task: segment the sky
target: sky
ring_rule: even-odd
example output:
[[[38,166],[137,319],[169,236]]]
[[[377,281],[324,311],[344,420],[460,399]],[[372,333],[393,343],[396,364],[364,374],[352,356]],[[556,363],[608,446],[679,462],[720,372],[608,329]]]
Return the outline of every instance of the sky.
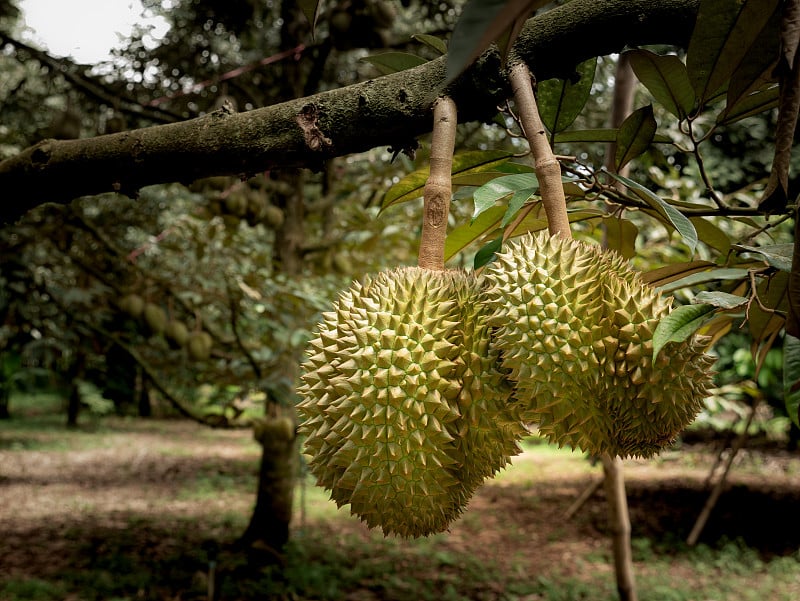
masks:
[[[142,8],[140,0],[20,0],[19,5],[23,12],[24,21],[32,31],[27,32],[26,38],[49,50],[53,54],[59,56],[70,56],[79,63],[92,64],[108,59],[111,49],[119,45],[120,37],[129,34],[133,23],[145,21],[141,16]],[[156,26],[154,33],[158,34],[160,26],[163,32],[164,23],[150,18],[148,22]]]

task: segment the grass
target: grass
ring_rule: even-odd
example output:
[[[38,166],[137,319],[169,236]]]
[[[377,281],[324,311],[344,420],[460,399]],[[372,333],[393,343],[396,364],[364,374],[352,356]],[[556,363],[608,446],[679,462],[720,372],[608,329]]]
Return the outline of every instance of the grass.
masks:
[[[138,483],[146,503],[125,508],[85,493],[59,501],[67,517],[42,519],[26,530],[14,521],[16,512],[0,511],[0,525],[15,525],[18,547],[0,540],[0,601],[204,599],[208,586],[209,540],[223,544],[216,568],[221,600],[411,601],[611,601],[617,599],[610,551],[606,537],[596,528],[606,515],[602,498],[595,498],[571,521],[556,518],[580,488],[602,472],[582,455],[530,440],[525,442],[525,455],[489,483],[486,494],[464,514],[454,531],[408,542],[363,529],[347,508],[339,509],[307,474],[295,492],[295,527],[282,566],[269,565],[225,546],[246,528],[252,506],[260,450],[248,434],[188,428],[185,423],[102,418],[79,430],[65,430],[62,416],[46,413],[61,407],[56,399],[37,398],[31,415],[0,423],[0,496],[3,490],[3,464],[32,450],[40,452],[45,464],[74,451],[101,450],[107,462],[109,449],[146,449],[152,465],[165,468],[163,480],[149,474]],[[676,535],[660,532],[657,536],[637,535],[632,542],[638,596],[644,601],[795,601],[800,598],[800,540],[797,553],[770,557],[736,537],[690,548]],[[692,454],[665,463],[671,469],[695,470],[708,460]],[[3,570],[3,559],[28,551],[38,569],[25,569],[21,559],[13,571]],[[56,493],[44,478],[39,489],[29,488],[27,499]],[[123,459],[135,486],[137,472]],[[102,478],[96,478],[97,494],[105,493]],[[0,497],[0,507],[13,507]]]

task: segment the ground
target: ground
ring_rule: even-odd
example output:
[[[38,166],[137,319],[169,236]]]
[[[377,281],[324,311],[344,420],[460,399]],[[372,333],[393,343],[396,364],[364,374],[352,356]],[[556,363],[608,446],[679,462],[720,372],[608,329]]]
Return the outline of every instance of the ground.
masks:
[[[339,511],[307,477],[297,491],[293,539],[282,568],[264,568],[256,557],[241,558],[228,547],[243,530],[253,505],[259,450],[248,431],[214,431],[183,421],[109,419],[70,432],[58,427],[9,422],[0,426],[0,599],[208,599],[209,582],[221,599],[340,599],[351,601],[434,599],[614,599],[615,592],[602,487],[570,520],[563,515],[568,507],[603,471],[580,455],[541,444],[528,444],[512,466],[478,490],[465,514],[446,533],[412,542],[370,532],[344,509]],[[683,542],[709,495],[705,482],[715,456],[713,446],[682,446],[649,461],[627,460],[625,470],[632,525],[636,576],[642,599],[758,599],[781,600],[800,599],[800,455],[784,452],[747,450],[740,455],[697,548],[691,549]]]

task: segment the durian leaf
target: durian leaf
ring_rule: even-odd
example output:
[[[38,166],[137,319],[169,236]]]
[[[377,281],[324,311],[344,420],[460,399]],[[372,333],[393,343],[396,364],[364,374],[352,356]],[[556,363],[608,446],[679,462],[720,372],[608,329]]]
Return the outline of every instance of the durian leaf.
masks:
[[[548,224],[546,219],[537,213],[528,216],[520,222],[517,226],[507,237],[514,237],[522,235],[528,232],[536,232],[547,228]],[[602,211],[590,209],[583,209],[579,210],[568,211],[568,219],[570,223],[574,223],[591,220],[600,217],[604,214]]]
[[[644,153],[650,146],[656,132],[657,126],[651,104],[632,112],[620,126],[616,142],[617,146],[615,160],[615,165],[617,172],[630,161]]]
[[[484,237],[497,229],[506,210],[504,206],[495,206],[490,208],[477,217],[474,221],[455,228],[448,234],[445,243],[445,253],[444,260],[447,261],[470,244]]]
[[[690,219],[696,230],[700,241],[719,252],[723,256],[727,255],[732,245],[731,240],[725,232],[708,219],[703,217],[691,217]]]
[[[777,85],[755,92],[745,97],[734,106],[726,109],[717,116],[716,123],[721,126],[728,125],[743,119],[772,109],[778,106],[779,96],[779,87]]]
[[[457,175],[482,172],[495,169],[501,164],[507,161],[513,154],[507,151],[497,150],[488,150],[486,151],[469,151],[457,154],[453,158],[452,175]],[[384,196],[381,207],[381,212],[390,206],[422,197],[425,184],[430,172],[429,165],[408,174],[390,188]]]
[[[739,251],[744,251],[754,253],[762,256],[769,265],[779,270],[787,272],[791,272],[792,266],[792,257],[794,244],[790,243],[780,244],[757,247],[742,245],[735,245],[734,248]]]
[[[775,67],[779,59],[781,35],[780,37],[782,9],[778,6],[752,45],[742,63],[737,66],[731,77],[726,95],[726,106],[724,110],[726,112],[749,94],[769,83],[776,81]]]
[[[748,312],[748,326],[755,345],[760,345],[771,337],[773,333],[781,329],[785,323],[784,315],[775,311],[784,312],[788,311],[788,294],[789,272],[779,271],[770,277],[766,278],[757,285],[756,290],[759,302],[754,302],[750,304]]]
[[[800,339],[794,336],[787,334],[784,340],[783,359],[783,385],[784,399],[787,413],[796,426],[800,427]]]
[[[447,46],[445,41],[438,37],[427,34],[413,34],[411,38],[435,50],[441,55],[447,54]]]
[[[748,298],[720,291],[701,291],[696,295],[694,299],[696,303],[709,304],[721,309],[728,310],[738,308],[743,306],[748,302]]]
[[[745,269],[733,268],[720,268],[700,272],[689,275],[665,285],[659,286],[657,289],[662,292],[670,292],[682,288],[689,287],[704,283],[716,281],[742,280],[748,277],[749,272]]]
[[[677,307],[666,316],[660,320],[653,334],[653,362],[662,348],[669,342],[682,342],[693,334],[709,320],[708,315],[716,309],[713,305],[705,304],[691,304]]]
[[[312,38],[315,38],[315,30],[318,20],[320,12],[321,0],[297,0],[297,4],[303,13],[311,27]]]
[[[659,55],[647,50],[634,50],[624,54],[629,58],[631,66],[636,76],[657,102],[678,118],[683,119],[692,111],[695,101],[695,93],[688,76],[686,66],[676,55]]]
[[[671,264],[642,274],[644,281],[655,287],[659,287],[692,274],[707,270],[715,267],[715,263],[707,261],[691,261],[685,263]]]
[[[503,241],[503,237],[501,236],[483,246],[475,255],[473,268],[477,270],[479,269],[493,260],[497,252],[501,249]]]
[[[687,69],[689,78],[702,105],[721,89],[725,87],[731,76],[747,55],[748,51],[770,18],[779,0],[741,0],[734,2],[727,0],[701,0],[697,18],[687,51]]]
[[[698,334],[708,337],[709,339],[705,348],[710,348],[731,330],[734,320],[732,314],[721,313],[714,316],[698,330]]]
[[[538,190],[538,181],[534,173],[506,175],[492,180],[474,191],[474,211],[472,217],[473,221],[483,212],[494,205],[498,201],[512,194],[525,194],[527,199]]]
[[[519,24],[534,11],[548,3],[551,0],[469,0],[464,6],[452,33],[447,60],[447,80],[450,81],[456,77],[495,41],[506,33],[506,45],[512,43],[513,32],[519,30]]]
[[[640,184],[628,178],[603,169],[608,174],[622,183],[648,204],[656,211],[677,230],[690,250],[690,253],[694,253],[698,240],[697,232],[689,219],[674,207],[654,193]]]
[[[554,141],[555,144],[564,143],[589,142],[610,143],[617,141],[618,129],[612,128],[596,128],[598,129],[578,130],[571,130],[559,133],[557,137]],[[672,143],[672,139],[663,134],[656,133],[653,139],[653,143]]]
[[[568,128],[582,111],[590,95],[598,58],[594,57],[576,66],[576,75],[579,79],[574,83],[568,80],[552,79],[539,82],[537,88],[540,115],[543,123],[551,134],[555,134]]]
[[[385,52],[379,54],[363,57],[359,59],[362,62],[368,63],[372,65],[383,75],[387,75],[416,67],[428,62],[426,59],[409,53],[399,52]]]
[[[623,258],[628,259],[632,258],[635,254],[635,242],[638,235],[638,227],[630,220],[613,217],[603,219],[608,249],[618,252]]]
[[[505,228],[512,220],[525,203],[530,199],[532,194],[527,190],[522,190],[520,191],[514,192],[508,203],[506,212],[504,215],[500,225],[501,228]]]

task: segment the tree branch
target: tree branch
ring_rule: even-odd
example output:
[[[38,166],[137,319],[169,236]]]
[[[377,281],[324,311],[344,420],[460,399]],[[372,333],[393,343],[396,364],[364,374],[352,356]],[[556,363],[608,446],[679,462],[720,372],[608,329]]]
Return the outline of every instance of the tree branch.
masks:
[[[115,190],[134,197],[142,186],[168,182],[190,182],[200,177],[233,174],[245,177],[270,169],[295,166],[319,169],[325,160],[382,146],[403,147],[431,129],[431,108],[437,97],[447,93],[459,107],[459,121],[489,121],[511,92],[496,51],[490,50],[454,82],[445,87],[445,57],[399,73],[236,115],[222,109],[192,120],[81,140],[43,141],[0,163],[0,187],[5,193],[0,204],[0,219],[9,221],[43,202],[65,202],[77,197]],[[514,45],[514,62],[525,61],[539,80],[571,74],[578,63],[590,57],[619,52],[625,45],[652,44],[686,45],[692,30],[699,0],[576,0],[530,19]]]

